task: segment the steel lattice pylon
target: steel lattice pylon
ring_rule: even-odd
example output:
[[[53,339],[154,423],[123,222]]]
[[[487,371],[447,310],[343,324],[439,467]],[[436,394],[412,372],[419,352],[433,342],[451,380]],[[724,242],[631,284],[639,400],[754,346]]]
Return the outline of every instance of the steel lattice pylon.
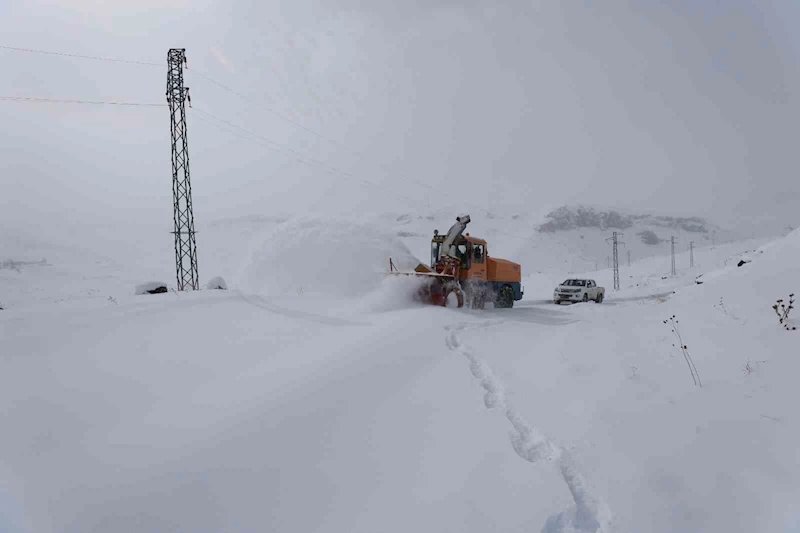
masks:
[[[167,58],[168,68],[166,96],[170,111],[171,135],[174,218],[174,235],[177,283],[178,290],[199,289],[197,258],[192,204],[185,104],[187,100],[191,106],[188,87],[184,87],[183,70],[186,63],[185,49],[170,49]]]
[[[619,237],[623,236],[623,234],[619,232],[613,232],[612,236],[610,240],[613,246],[613,286],[614,290],[620,290],[619,264],[618,245],[620,244],[624,245],[626,243],[619,241]],[[609,238],[605,240],[609,243]]]
[[[675,238],[673,235],[671,238],[671,275],[674,276],[676,275],[675,252]]]

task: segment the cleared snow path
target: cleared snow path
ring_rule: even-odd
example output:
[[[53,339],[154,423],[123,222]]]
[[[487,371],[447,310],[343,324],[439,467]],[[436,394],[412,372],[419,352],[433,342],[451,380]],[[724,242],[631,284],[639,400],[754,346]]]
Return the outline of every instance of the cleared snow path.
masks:
[[[502,384],[485,361],[473,353],[462,341],[458,333],[470,328],[490,327],[492,323],[478,324],[461,324],[444,327],[449,332],[445,342],[449,349],[464,356],[469,363],[470,370],[485,392],[484,403],[487,409],[500,409],[514,428],[510,433],[511,443],[518,456],[531,463],[536,463],[542,460],[555,461],[559,468],[560,473],[572,496],[574,507],[548,518],[542,529],[542,533],[609,533],[611,529],[612,515],[608,506],[589,491],[585,482],[569,452],[556,444],[536,428],[528,423],[508,401]]]
[[[560,326],[576,322],[577,320],[572,314],[563,311],[559,311],[555,305],[550,301],[542,302],[543,305],[537,305],[536,302],[528,302],[524,301],[519,302],[511,309],[487,309],[483,311],[489,316],[508,322],[519,322],[537,324],[548,326]]]

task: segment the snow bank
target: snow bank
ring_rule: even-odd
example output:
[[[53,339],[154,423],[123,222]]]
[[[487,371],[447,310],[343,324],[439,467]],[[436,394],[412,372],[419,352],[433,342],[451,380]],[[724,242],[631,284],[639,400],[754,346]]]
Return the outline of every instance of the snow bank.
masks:
[[[677,531],[787,531],[783,525],[795,515],[800,495],[800,467],[795,446],[800,438],[800,424],[793,413],[797,398],[796,376],[800,374],[797,333],[782,330],[770,305],[800,288],[800,232],[749,253],[753,262],[740,269],[725,257],[741,258],[741,250],[719,248],[719,255],[699,254],[696,260],[723,268],[707,271],[702,285],[694,285],[692,269],[644,288],[635,287],[612,293],[607,304],[533,309],[532,322],[554,314],[576,321],[557,328],[532,323],[524,330],[506,322],[492,326],[491,334],[477,329],[464,331],[463,342],[476,354],[482,354],[526,417],[535,415],[536,424],[569,450],[596,494],[614,511],[614,531],[661,533]],[[546,521],[545,533],[583,530],[579,505]],[[671,330],[663,321],[673,315],[704,384],[696,388]],[[657,276],[664,261],[634,265],[630,272]],[[676,290],[663,299],[654,297],[665,287]]]
[[[210,279],[206,285],[206,290],[227,290],[228,288],[226,282],[221,276],[217,276]]]
[[[380,287],[389,268],[389,257],[400,270],[412,270],[419,262],[402,242],[388,231],[359,222],[339,219],[297,218],[277,226],[254,246],[241,271],[239,285],[245,290],[273,296],[318,296],[340,298],[358,298]]]
[[[800,254],[800,233],[794,231],[784,238],[761,247],[753,253],[741,256],[747,263],[746,268],[738,268],[736,263],[731,263],[725,268],[704,276],[703,290],[685,292],[687,298],[702,298],[710,292],[724,297],[726,301],[740,300],[754,306],[755,316],[760,314],[764,305],[771,306],[775,299],[787,297],[789,293],[800,293]]]
[[[153,292],[153,291],[166,292],[167,287],[167,283],[161,282],[152,281],[137,285],[135,288],[135,294],[140,295],[149,294]]]

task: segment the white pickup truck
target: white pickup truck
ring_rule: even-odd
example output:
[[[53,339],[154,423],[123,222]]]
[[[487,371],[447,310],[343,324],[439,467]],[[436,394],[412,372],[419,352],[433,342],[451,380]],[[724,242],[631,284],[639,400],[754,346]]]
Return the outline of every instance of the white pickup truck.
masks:
[[[597,286],[595,280],[581,279],[567,279],[556,288],[553,295],[553,299],[554,303],[559,304],[562,302],[585,302],[592,300],[598,303],[602,302],[604,298],[605,288]]]

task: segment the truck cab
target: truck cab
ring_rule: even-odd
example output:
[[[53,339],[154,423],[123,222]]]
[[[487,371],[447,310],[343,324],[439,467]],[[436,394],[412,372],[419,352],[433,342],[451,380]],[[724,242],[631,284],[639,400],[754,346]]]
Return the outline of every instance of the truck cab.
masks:
[[[467,280],[471,279],[482,280],[486,281],[487,248],[487,244],[485,240],[472,237],[468,235],[459,238],[456,243],[457,247],[457,255],[460,262],[459,280]],[[431,268],[435,270],[440,262],[440,257],[441,245],[444,237],[440,235],[435,235],[431,244]]]

